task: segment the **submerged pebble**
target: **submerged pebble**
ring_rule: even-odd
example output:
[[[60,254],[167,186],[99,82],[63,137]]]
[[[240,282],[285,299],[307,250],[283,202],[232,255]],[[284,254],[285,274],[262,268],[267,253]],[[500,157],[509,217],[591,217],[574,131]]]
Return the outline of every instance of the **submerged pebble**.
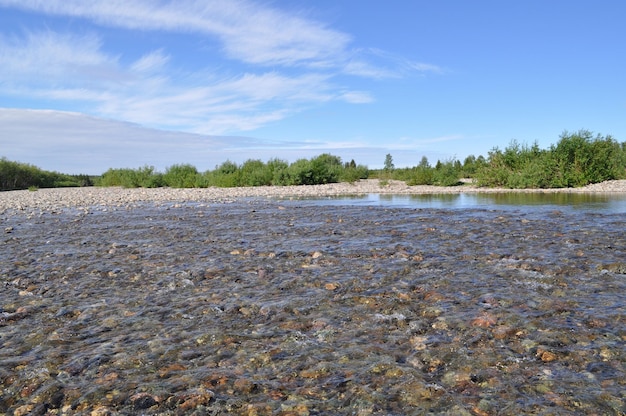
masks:
[[[123,210],[90,210],[80,215],[65,211],[35,217],[24,214],[4,215],[0,255],[0,413],[15,414],[283,414],[557,414],[622,414],[626,411],[625,384],[624,264],[626,219],[615,214],[558,214],[527,211],[406,209],[350,206],[318,207],[287,201],[280,202],[252,200],[228,204],[147,204]]]

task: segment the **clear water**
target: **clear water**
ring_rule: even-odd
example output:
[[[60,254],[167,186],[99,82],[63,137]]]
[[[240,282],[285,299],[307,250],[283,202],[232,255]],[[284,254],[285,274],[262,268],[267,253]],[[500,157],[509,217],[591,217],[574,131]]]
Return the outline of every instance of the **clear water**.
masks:
[[[379,196],[296,201],[248,201],[229,204],[154,204],[89,213],[72,212],[3,218],[0,248],[0,414],[173,415],[192,414],[296,414],[395,415],[414,414],[483,415],[561,415],[578,414],[623,415],[626,409],[626,218],[612,200],[584,200],[584,196],[560,196],[570,202],[531,194],[514,203],[505,199],[518,195]]]
[[[342,196],[322,198],[310,198],[298,199],[299,203],[304,203],[323,206],[344,205],[401,207],[410,208],[467,209],[477,208],[484,209],[496,209],[509,210],[514,209],[551,210],[555,209],[569,211],[593,211],[605,213],[626,213],[626,195],[562,193],[508,193],[475,193],[412,195],[376,194],[370,194],[362,196]]]

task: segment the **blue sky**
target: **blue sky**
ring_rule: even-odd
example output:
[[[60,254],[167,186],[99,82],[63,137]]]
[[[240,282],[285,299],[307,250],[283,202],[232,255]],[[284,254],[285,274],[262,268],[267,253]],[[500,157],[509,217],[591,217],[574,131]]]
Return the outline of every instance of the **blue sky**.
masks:
[[[224,162],[278,157],[290,162],[327,152],[375,168],[382,167],[387,152],[392,155],[396,167],[415,166],[424,155],[432,162],[488,153],[494,147],[506,147],[512,140],[547,147],[557,141],[562,132],[586,129],[626,142],[626,2],[619,0],[432,1],[316,0],[233,0],[217,1],[195,0],[160,1],[0,0],[0,156],[59,172],[99,174],[110,168],[151,165],[160,170],[177,163],[190,163],[204,171]]]

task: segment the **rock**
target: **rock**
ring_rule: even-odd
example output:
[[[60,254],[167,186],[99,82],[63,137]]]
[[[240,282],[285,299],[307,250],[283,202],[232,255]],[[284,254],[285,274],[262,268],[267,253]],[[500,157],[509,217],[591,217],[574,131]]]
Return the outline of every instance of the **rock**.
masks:
[[[491,314],[492,313],[483,312],[471,321],[471,325],[473,326],[486,328],[494,326],[497,322],[497,319],[495,315]]]
[[[131,405],[134,410],[144,410],[149,408],[159,403],[160,399],[156,396],[144,392],[140,392],[132,396],[128,399]]]
[[[537,350],[536,356],[540,358],[542,362],[551,362],[557,360],[557,355],[550,351],[542,349],[544,348],[539,347]]]

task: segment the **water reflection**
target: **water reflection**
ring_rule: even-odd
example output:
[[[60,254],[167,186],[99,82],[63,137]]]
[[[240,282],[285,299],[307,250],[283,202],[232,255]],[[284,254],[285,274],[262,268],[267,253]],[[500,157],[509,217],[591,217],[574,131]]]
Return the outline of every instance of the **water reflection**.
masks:
[[[342,196],[319,198],[310,198],[299,199],[299,203],[308,202],[317,205],[349,205],[386,206],[416,208],[434,208],[457,209],[461,208],[506,209],[518,209],[524,207],[533,207],[533,209],[591,211],[599,211],[605,213],[626,213],[626,195],[618,194],[553,193],[528,193],[502,192],[504,193],[448,194],[425,194],[417,195],[377,194]]]

